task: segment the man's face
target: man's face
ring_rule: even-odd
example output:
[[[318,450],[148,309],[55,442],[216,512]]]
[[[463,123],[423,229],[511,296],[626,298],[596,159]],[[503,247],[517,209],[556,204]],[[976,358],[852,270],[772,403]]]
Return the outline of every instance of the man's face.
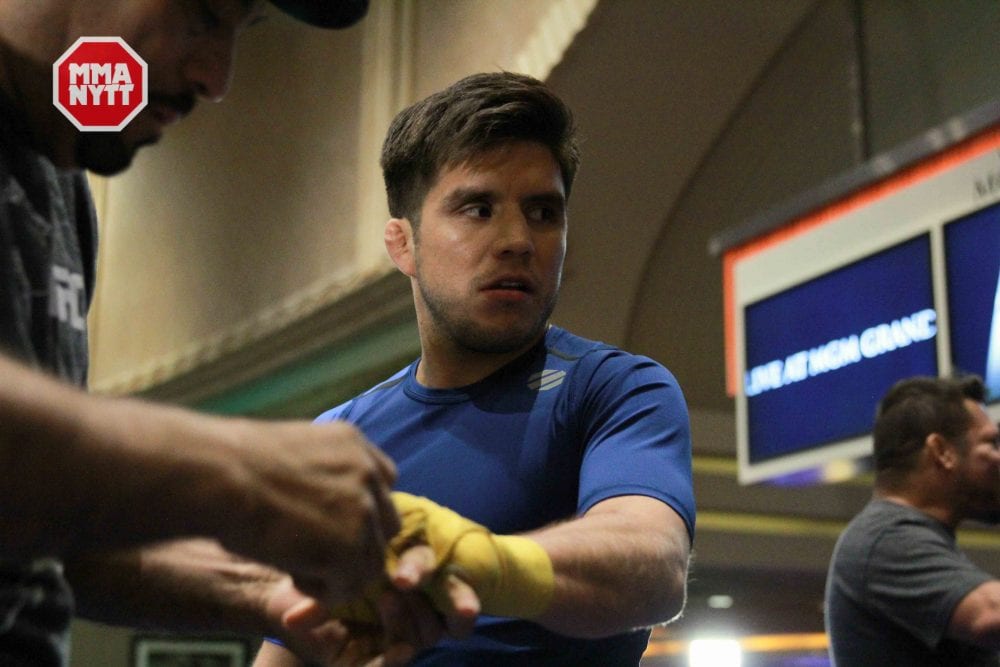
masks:
[[[958,485],[961,493],[966,496],[971,515],[1000,512],[1000,444],[997,424],[991,421],[982,405],[967,399],[965,404],[973,422],[966,435],[967,440],[964,447],[960,447],[961,461],[958,471],[959,476]]]
[[[532,345],[542,335],[557,298],[566,245],[567,228],[565,190],[560,170],[549,149],[534,142],[515,142],[485,152],[462,164],[444,168],[424,199],[419,226],[414,235],[416,277],[419,288],[418,306],[422,300],[431,334],[464,350],[492,353],[513,352]]]
[[[139,147],[158,142],[165,128],[190,113],[199,96],[214,101],[222,100],[229,87],[236,39],[242,30],[261,17],[261,2],[257,0],[118,0],[95,2],[91,11],[84,14],[74,26],[71,41],[83,35],[109,35],[122,37],[148,64],[149,103],[121,132],[79,133],[76,149],[76,159],[79,166],[108,176],[128,168]]]

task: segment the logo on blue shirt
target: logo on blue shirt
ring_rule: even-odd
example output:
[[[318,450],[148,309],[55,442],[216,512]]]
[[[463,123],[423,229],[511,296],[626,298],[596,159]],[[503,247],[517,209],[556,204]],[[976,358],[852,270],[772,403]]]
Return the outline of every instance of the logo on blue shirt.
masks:
[[[533,390],[544,391],[558,387],[564,380],[567,372],[560,370],[546,369],[536,373],[529,377],[528,388]]]

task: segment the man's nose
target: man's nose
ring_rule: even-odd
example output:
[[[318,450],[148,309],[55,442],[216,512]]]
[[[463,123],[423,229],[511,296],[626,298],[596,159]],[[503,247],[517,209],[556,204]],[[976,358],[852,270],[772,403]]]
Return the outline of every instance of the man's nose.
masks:
[[[194,87],[198,95],[214,102],[221,101],[229,91],[232,79],[232,70],[235,48],[235,35],[208,40],[190,55],[185,65],[185,77]]]
[[[534,250],[534,242],[529,222],[519,210],[503,216],[497,221],[498,233],[497,247],[501,254],[531,254]]]

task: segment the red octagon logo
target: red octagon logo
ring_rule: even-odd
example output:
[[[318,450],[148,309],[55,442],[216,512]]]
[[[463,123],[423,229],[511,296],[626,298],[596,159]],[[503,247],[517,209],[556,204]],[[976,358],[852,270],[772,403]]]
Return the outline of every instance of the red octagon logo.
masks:
[[[80,131],[121,131],[148,103],[147,65],[138,54],[119,37],[80,37],[53,65],[53,103]]]

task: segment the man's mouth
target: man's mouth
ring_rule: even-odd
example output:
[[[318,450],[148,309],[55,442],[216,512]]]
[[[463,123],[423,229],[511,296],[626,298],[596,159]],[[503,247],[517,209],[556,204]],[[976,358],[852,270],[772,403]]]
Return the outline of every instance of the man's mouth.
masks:
[[[526,293],[531,293],[535,290],[530,280],[514,278],[504,278],[492,282],[486,285],[484,290],[489,291],[514,291]]]
[[[164,127],[169,126],[177,122],[181,119],[182,115],[180,112],[170,107],[160,106],[154,106],[151,110],[154,117],[158,124]]]
[[[170,95],[153,93],[150,97],[149,105],[152,115],[161,126],[168,126],[174,124],[189,114],[196,104],[195,98],[191,95],[182,94]]]
[[[528,286],[524,283],[519,281],[502,281],[495,284],[495,289],[513,290],[522,291],[530,291]]]

